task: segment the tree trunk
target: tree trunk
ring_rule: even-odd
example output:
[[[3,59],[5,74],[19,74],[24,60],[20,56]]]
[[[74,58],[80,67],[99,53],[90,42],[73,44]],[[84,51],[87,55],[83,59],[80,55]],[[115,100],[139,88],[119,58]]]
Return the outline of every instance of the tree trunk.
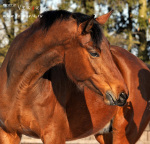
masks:
[[[129,20],[128,29],[128,50],[130,53],[133,45],[132,29],[132,7],[131,4],[130,6],[128,2],[129,7],[128,5],[128,22]]]
[[[147,17],[147,0],[139,0],[139,39],[140,43],[138,56],[140,56],[138,57],[144,61],[148,61],[149,60],[147,48],[146,32],[147,26],[147,21],[146,23]]]
[[[82,4],[84,8],[85,13],[88,15],[93,15],[94,13],[94,0],[83,0],[82,3]]]

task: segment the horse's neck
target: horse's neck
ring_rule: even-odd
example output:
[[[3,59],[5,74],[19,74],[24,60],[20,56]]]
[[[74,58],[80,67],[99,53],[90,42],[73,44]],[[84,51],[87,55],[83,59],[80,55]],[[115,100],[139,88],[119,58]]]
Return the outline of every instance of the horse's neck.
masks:
[[[25,88],[25,86],[28,87],[28,85],[35,84],[38,79],[49,69],[55,65],[62,62],[62,56],[61,58],[62,53],[57,50],[62,48],[63,47],[57,45],[57,48],[55,45],[51,46],[50,44],[46,45],[43,39],[45,38],[45,34],[44,33],[41,29],[33,31],[31,28],[32,33],[31,31],[30,33],[30,29],[20,34],[14,41],[8,53],[4,62],[5,72],[7,72],[7,87],[17,85],[19,88],[21,85],[21,89]]]
[[[60,104],[65,108],[69,99],[70,99],[70,97],[75,95],[76,91],[79,91],[77,87],[68,77],[65,70],[65,66],[61,64],[61,65],[54,66],[54,67],[49,70],[44,74],[42,78],[44,79],[48,79],[52,84],[52,88],[55,95]]]

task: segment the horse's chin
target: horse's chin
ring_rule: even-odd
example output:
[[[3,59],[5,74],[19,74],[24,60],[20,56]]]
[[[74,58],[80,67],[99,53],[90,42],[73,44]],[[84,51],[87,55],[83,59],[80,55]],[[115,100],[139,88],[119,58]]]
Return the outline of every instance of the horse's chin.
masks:
[[[77,85],[77,86],[80,91],[84,91],[85,84],[83,82],[79,82]]]
[[[104,100],[105,104],[107,105],[116,106],[116,104],[115,103],[111,103],[109,100],[105,99]]]

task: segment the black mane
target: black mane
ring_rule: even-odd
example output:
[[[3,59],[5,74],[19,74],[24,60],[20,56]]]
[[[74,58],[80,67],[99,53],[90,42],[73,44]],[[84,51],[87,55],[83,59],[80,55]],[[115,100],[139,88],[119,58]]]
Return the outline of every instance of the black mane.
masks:
[[[83,22],[89,19],[90,17],[90,16],[80,13],[73,13],[63,10],[56,10],[54,11],[47,11],[41,14],[40,16],[41,18],[40,17],[40,22],[43,28],[47,30],[48,30],[51,25],[57,20],[69,20],[70,16],[71,16],[75,19],[76,19],[78,25]],[[100,43],[102,39],[102,31],[100,26],[98,22],[95,19],[94,24],[91,30],[91,34],[90,32],[93,42],[94,42],[96,47],[99,48]]]

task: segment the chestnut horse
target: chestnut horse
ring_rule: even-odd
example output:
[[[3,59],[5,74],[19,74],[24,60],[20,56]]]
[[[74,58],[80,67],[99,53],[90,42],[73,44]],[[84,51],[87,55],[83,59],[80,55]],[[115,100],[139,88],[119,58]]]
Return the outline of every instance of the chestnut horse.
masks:
[[[17,36],[12,43],[0,70],[0,144],[20,144],[21,134],[41,138],[44,144],[64,144],[66,140],[70,140],[84,137],[97,132],[105,126],[112,118],[116,112],[117,106],[124,106],[128,97],[128,90],[122,75],[114,62],[113,58],[110,51],[110,46],[102,32],[100,25],[104,25],[112,12],[110,12],[95,19],[94,16],[90,17],[80,13],[72,13],[62,10],[58,11],[49,11],[42,14],[35,22],[32,26]]]
[[[115,62],[120,71],[123,76],[128,88],[129,92],[129,97],[127,101],[127,104],[123,107],[117,107],[115,116],[113,118],[112,127],[111,129],[109,124],[109,130],[107,130],[107,132],[100,131],[99,133],[95,135],[97,140],[102,144],[135,144],[141,135],[149,121],[150,121],[150,71],[144,63],[136,57],[127,51],[122,48],[115,46],[111,46],[111,51]]]

